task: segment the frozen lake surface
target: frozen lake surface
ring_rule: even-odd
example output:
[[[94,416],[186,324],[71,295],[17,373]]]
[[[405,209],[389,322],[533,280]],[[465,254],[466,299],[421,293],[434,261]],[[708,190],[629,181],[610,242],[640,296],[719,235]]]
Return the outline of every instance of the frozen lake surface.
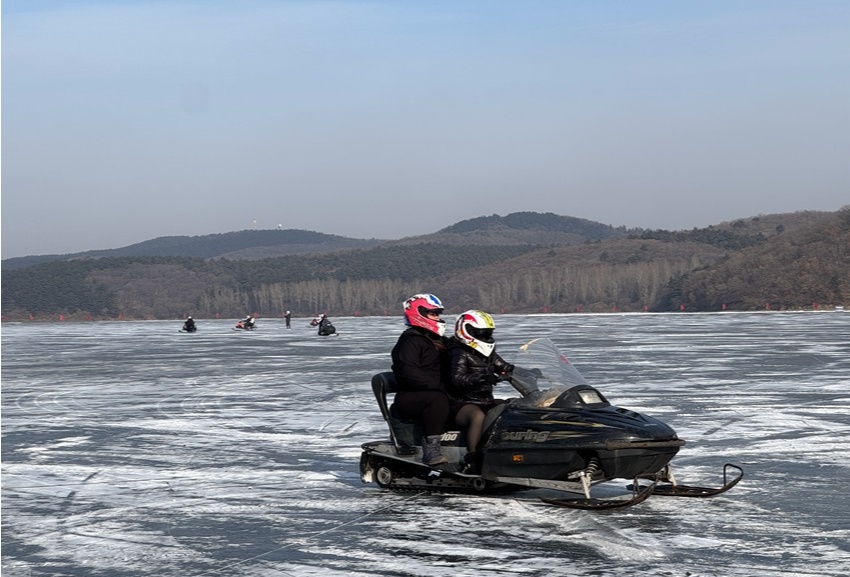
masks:
[[[389,351],[403,328],[401,318],[333,318],[340,337],[320,337],[300,318],[286,331],[282,320],[259,319],[256,332],[231,331],[234,321],[200,321],[198,334],[179,334],[180,321],[2,325],[2,572],[4,577],[43,576],[479,576],[847,576],[850,571],[850,313],[799,313],[496,316],[499,351],[509,362],[523,341],[550,336],[582,373],[614,403],[665,420],[688,442],[673,462],[680,483],[718,485],[724,462],[742,465],[747,475],[732,491],[710,499],[653,498],[630,509],[596,512],[561,509],[542,504],[535,490],[500,497],[389,492],[359,481],[360,444],[388,437],[369,385],[372,374],[389,369]],[[509,385],[499,385],[496,396],[516,396]],[[611,489],[625,493],[625,483],[614,482]]]

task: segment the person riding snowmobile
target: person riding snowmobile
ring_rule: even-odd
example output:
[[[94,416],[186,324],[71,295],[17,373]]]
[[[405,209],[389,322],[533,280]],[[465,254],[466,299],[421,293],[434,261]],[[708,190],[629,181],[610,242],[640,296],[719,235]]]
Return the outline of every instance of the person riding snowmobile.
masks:
[[[446,388],[451,404],[450,413],[452,421],[457,425],[467,427],[467,453],[464,458],[468,472],[477,472],[480,466],[477,449],[481,436],[486,413],[505,400],[496,400],[493,395],[493,388],[496,383],[507,379],[514,369],[514,365],[505,361],[495,350],[496,346],[493,336],[495,325],[494,321],[488,313],[480,310],[468,310],[459,315],[455,324],[455,334],[451,342],[450,356],[451,360],[451,379]]]
[[[431,466],[447,463],[448,459],[442,454],[440,439],[449,416],[449,400],[445,388],[449,361],[447,351],[448,339],[444,338],[445,322],[439,318],[444,309],[442,302],[433,294],[417,294],[404,301],[405,324],[409,327],[400,336],[391,352],[392,368],[399,391],[394,398],[394,406],[402,418],[421,422],[423,431],[422,448],[422,463]]]
[[[188,316],[183,326],[183,330],[186,332],[196,332],[197,328],[195,322],[191,316]]]
[[[318,325],[318,335],[323,336],[327,336],[332,335],[336,333],[336,329],[329,319],[326,314],[323,313],[320,318]]]

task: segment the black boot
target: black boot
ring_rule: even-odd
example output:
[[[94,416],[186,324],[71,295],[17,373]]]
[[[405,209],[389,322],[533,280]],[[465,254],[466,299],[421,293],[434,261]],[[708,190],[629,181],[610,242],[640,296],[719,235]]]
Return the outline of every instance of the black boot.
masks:
[[[480,474],[481,468],[481,454],[476,451],[468,451],[464,457],[464,464],[463,473],[472,475],[476,475]]]
[[[423,458],[422,459],[423,464],[431,466],[448,463],[448,459],[441,453],[440,435],[432,435],[422,439]]]

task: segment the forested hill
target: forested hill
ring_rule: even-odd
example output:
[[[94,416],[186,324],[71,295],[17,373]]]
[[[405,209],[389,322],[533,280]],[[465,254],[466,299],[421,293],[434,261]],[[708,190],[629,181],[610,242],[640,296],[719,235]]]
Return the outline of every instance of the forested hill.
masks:
[[[303,230],[252,230],[197,236],[176,236],[162,237],[116,249],[95,250],[72,254],[33,256],[6,259],[2,261],[2,269],[15,269],[52,261],[64,261],[94,258],[150,256],[155,257],[183,257],[243,259],[250,260],[288,255],[324,253],[347,249],[364,248],[377,245],[382,241],[357,239]]]
[[[593,221],[551,213],[517,212],[502,217],[496,214],[462,221],[440,230],[439,233],[467,233],[509,229],[518,230],[558,232],[570,233],[594,240],[623,236],[623,229],[619,229]]]
[[[176,256],[128,256],[60,260],[2,272],[2,311],[4,320],[108,319],[129,318],[238,317],[251,312],[261,317],[278,317],[288,308],[297,316],[311,316],[322,310],[334,316],[361,314],[397,314],[404,298],[417,292],[433,292],[445,300],[449,314],[469,308],[514,312],[538,312],[676,310],[734,310],[795,309],[842,304],[850,309],[850,206],[834,213],[804,212],[753,217],[690,231],[611,230],[613,237],[572,242],[519,243],[508,231],[503,244],[497,244],[498,230],[512,228],[496,217],[463,222],[459,232],[436,233],[435,238],[450,238],[449,242],[405,243],[388,241],[368,248],[267,258],[257,260]],[[470,233],[467,243],[458,244],[458,238]]]
[[[173,257],[222,258],[234,260],[255,260],[292,255],[323,254],[360,248],[427,243],[446,244],[502,245],[517,244],[533,245],[572,244],[595,240],[623,237],[629,232],[623,227],[617,228],[593,221],[548,213],[520,212],[503,216],[495,215],[462,221],[429,235],[410,237],[397,240],[359,239],[304,230],[252,230],[196,236],[177,236],[161,237],[120,248],[59,255],[44,255],[4,259],[1,264],[4,270],[21,268],[53,261],[67,261],[91,258],[129,257]]]
[[[625,237],[628,233],[637,234],[640,229],[628,230],[624,227],[615,227],[593,221],[551,213],[519,212],[509,214],[503,217],[498,215],[484,216],[462,221],[429,235],[410,237],[396,241],[396,244],[412,244],[424,242],[430,242],[454,244],[501,244],[552,244],[563,245]]]

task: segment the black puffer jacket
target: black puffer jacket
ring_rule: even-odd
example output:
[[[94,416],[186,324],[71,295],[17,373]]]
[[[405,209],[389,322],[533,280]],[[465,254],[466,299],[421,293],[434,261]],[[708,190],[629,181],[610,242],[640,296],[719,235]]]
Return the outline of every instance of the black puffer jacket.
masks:
[[[495,350],[487,357],[456,339],[451,339],[450,344],[451,372],[451,379],[446,388],[452,402],[467,401],[484,404],[492,403],[494,399],[493,394],[493,383],[483,382],[482,378],[488,375],[511,373],[515,367],[500,357]]]
[[[430,390],[445,391],[445,385],[448,381],[448,339],[415,327],[411,327],[404,331],[399,338],[391,353],[393,363],[392,370],[401,391],[417,391]]]

